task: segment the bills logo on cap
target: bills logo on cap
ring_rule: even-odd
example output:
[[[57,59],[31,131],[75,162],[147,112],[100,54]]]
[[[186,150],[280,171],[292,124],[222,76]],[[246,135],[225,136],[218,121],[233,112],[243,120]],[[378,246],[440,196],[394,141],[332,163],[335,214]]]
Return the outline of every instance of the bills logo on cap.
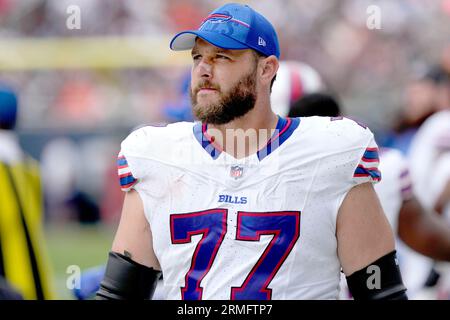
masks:
[[[211,21],[213,23],[223,23],[228,21],[232,19],[232,16],[225,14],[212,14],[210,15],[202,21],[202,25],[203,24],[207,21]]]
[[[208,21],[212,23],[223,23],[231,21],[239,24],[244,26],[248,28],[250,28],[249,24],[243,21],[236,19],[232,16],[226,13],[213,13],[215,14],[211,14],[202,21],[200,28]]]
[[[230,170],[230,177],[235,178],[233,179],[238,179],[238,178],[242,177],[243,173],[243,167],[238,165],[234,165],[236,166],[232,166]]]

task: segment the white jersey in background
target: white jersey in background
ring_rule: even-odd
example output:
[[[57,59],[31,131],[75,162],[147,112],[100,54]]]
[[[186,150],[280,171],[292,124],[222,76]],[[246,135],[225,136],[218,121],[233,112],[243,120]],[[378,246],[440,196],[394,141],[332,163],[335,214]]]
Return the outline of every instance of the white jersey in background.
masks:
[[[413,187],[406,159],[399,150],[388,148],[380,148],[380,171],[383,172],[383,178],[381,182],[375,186],[375,190],[385,213],[390,223],[396,237],[396,244],[397,254],[404,284],[408,290],[408,298],[413,299],[420,296],[420,291],[425,283],[432,266],[432,260],[414,251],[404,244],[398,236],[398,229],[399,213],[404,201],[410,200],[413,196]]]
[[[427,209],[432,210],[447,181],[450,181],[450,111],[441,111],[431,116],[425,121],[416,134],[411,144],[409,156],[410,168],[415,188],[419,199]],[[444,215],[450,223],[450,206],[447,206]]]
[[[339,207],[348,191],[356,184],[379,181],[381,177],[378,168],[378,150],[371,131],[346,118],[311,117],[287,119],[280,118],[277,127],[278,131],[264,148],[257,153],[239,160],[216,148],[206,132],[207,126],[200,123],[178,123],[162,127],[144,127],[132,133],[122,143],[118,162],[122,187],[126,191],[133,188],[139,192],[144,205],[145,214],[152,230],[154,251],[160,263],[164,278],[163,296],[168,299],[337,299],[341,266],[337,256],[336,219]]]
[[[403,156],[400,151],[390,148],[380,148],[380,163],[379,167],[381,172],[383,172],[383,181],[378,184],[374,187],[376,191],[389,222],[395,234],[397,234],[399,213],[404,201],[410,200],[413,196],[411,179],[406,159]]]
[[[442,193],[446,185],[450,179],[450,110],[446,110],[437,113],[429,117],[419,129],[411,144],[411,151],[409,155],[410,166],[414,185],[416,188],[416,195],[428,210],[434,210],[435,205],[438,198]],[[441,276],[437,285],[437,289],[438,293],[437,298],[442,299],[450,299],[450,264],[447,262],[436,262],[434,267]],[[450,225],[450,203],[444,207],[443,216]]]

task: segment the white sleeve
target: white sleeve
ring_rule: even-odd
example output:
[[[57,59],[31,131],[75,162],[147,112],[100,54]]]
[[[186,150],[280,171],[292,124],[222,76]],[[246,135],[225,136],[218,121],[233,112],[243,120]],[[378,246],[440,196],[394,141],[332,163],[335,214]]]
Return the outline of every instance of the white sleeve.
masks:
[[[450,152],[446,152],[439,156],[434,166],[433,171],[437,173],[433,175],[433,179],[431,179],[428,187],[429,193],[428,195],[432,203],[433,208],[434,207],[439,197],[442,193],[446,185],[450,180]]]
[[[353,180],[354,184],[361,184],[367,182],[378,183],[381,179],[381,173],[379,169],[379,152],[378,147],[372,134],[372,136],[370,140],[358,162],[353,174]]]
[[[156,168],[155,167],[155,162],[149,158],[147,150],[151,149],[153,145],[150,128],[148,127],[144,127],[132,132],[121,144],[121,150],[119,153],[117,162],[118,168],[119,181],[121,189],[126,192],[136,188],[137,185],[155,175]]]
[[[317,171],[318,173],[316,180],[317,184],[326,192],[332,194],[333,210],[333,223],[335,223],[338,212],[346,196],[351,189],[357,185],[368,182],[373,183],[378,183],[381,179],[381,174],[379,168],[379,156],[378,147],[375,141],[374,136],[370,129],[357,123],[351,119],[343,118],[332,118],[328,120],[327,129],[321,135],[326,143],[326,157],[322,158]]]
[[[336,208],[334,217],[334,221],[336,221],[338,211],[347,194],[354,186],[369,182],[373,184],[378,183],[381,179],[381,173],[379,169],[379,150],[372,133],[368,128],[364,135],[362,135],[360,139],[357,139],[356,144],[345,153],[347,160],[344,161],[341,167],[342,171],[337,173],[337,177],[339,181],[334,182],[335,189],[338,195],[336,198]],[[364,139],[366,143],[362,143]]]
[[[126,158],[122,151],[121,151],[118,156],[117,164],[119,180],[120,186],[122,190],[122,191],[127,192],[131,190],[136,184],[138,180],[133,174],[131,167],[130,167]]]

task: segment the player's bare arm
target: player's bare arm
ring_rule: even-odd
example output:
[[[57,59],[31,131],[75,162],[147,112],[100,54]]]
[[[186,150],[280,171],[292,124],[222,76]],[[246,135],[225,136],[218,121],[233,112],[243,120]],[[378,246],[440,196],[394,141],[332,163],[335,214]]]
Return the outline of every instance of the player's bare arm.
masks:
[[[338,213],[337,224],[338,253],[344,273],[348,276],[395,249],[394,236],[389,224],[385,216],[373,187],[369,182],[356,186],[351,189],[344,200]]]
[[[395,260],[395,245],[393,233],[371,183],[365,183],[354,187],[347,194],[338,212],[336,229],[338,244],[338,255],[351,292],[355,299],[399,299],[406,298],[398,266]],[[374,270],[380,270],[380,288],[371,289],[367,285],[368,278],[373,274]],[[379,269],[368,268],[372,265],[376,265]]]
[[[434,215],[426,212],[414,196],[413,198],[404,202],[400,211],[398,223],[398,233],[400,238],[409,246],[418,252],[434,259],[450,261],[450,229],[446,223],[440,216]]]
[[[160,270],[159,263],[153,251],[152,238],[150,227],[145,217],[143,205],[140,197],[137,191],[131,190],[125,194],[125,198],[120,221],[112,246],[112,251],[126,255],[128,255],[132,260],[148,267]]]
[[[126,193],[119,226],[113,242],[112,249],[109,256],[106,272],[99,291],[97,294],[97,299],[119,300],[126,299],[150,299],[155,291],[156,283],[160,275],[160,265],[153,251],[152,238],[150,227],[145,217],[143,204],[137,191],[131,190]]]

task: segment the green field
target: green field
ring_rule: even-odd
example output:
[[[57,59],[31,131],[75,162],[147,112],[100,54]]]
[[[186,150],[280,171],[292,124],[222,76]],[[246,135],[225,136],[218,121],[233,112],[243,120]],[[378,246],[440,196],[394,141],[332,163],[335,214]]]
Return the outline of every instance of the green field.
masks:
[[[106,263],[108,252],[110,250],[115,230],[113,227],[101,225],[95,226],[85,226],[75,223],[67,223],[62,225],[47,225],[45,228],[45,235],[49,256],[53,271],[55,289],[58,299],[73,299],[75,298],[67,287],[66,282],[71,273],[67,273],[67,268],[72,265],[80,266],[81,270]]]

